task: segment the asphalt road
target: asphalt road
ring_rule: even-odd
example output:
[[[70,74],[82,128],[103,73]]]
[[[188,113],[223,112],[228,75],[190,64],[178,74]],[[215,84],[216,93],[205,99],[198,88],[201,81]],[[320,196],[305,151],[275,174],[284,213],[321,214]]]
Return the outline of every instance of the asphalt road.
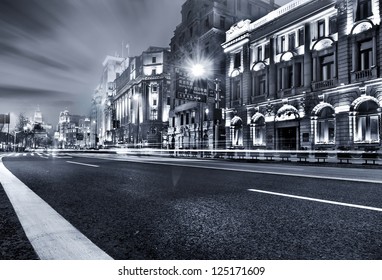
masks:
[[[380,170],[357,169],[311,168],[272,164],[257,164],[237,163],[203,160],[187,160],[144,158],[129,158],[125,156],[57,157],[25,154],[17,157],[7,157],[3,159],[5,166],[24,183],[99,247],[115,259],[316,259],[382,259],[382,211],[382,184],[378,182]],[[362,179],[361,173],[366,179],[375,180],[378,183],[349,181],[345,179]],[[352,204],[378,208],[374,210],[353,207]],[[325,200],[318,202],[299,198],[304,197]],[[298,198],[281,196],[273,193],[299,196]],[[329,204],[324,201],[344,203],[352,205]],[[267,191],[272,193],[253,192],[248,189]],[[337,179],[325,178],[325,173]],[[286,176],[289,172],[295,176]]]

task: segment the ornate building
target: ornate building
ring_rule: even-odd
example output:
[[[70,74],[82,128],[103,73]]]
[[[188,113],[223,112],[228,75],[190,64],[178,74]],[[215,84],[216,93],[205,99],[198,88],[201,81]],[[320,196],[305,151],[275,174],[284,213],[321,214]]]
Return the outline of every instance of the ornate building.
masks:
[[[171,109],[169,117],[169,137],[172,148],[218,148],[224,146],[224,130],[222,123],[221,107],[224,107],[225,77],[226,70],[225,57],[221,45],[225,38],[225,31],[235,22],[240,19],[247,18],[256,19],[273,10],[275,6],[273,1],[236,0],[232,1],[222,0],[188,0],[183,4],[181,9],[182,21],[176,28],[170,44],[171,48]],[[191,72],[198,69],[194,67],[199,67],[199,77],[193,76]]]
[[[115,137],[114,141],[120,144],[126,144],[132,147],[151,147],[158,148],[167,145],[167,134],[169,107],[169,97],[168,88],[169,80],[168,63],[169,49],[160,47],[150,47],[139,56],[131,57],[129,65],[126,69],[115,81],[116,88],[114,93],[112,107],[113,108]]]
[[[94,93],[91,105],[91,138],[92,146],[96,147],[99,145],[107,145],[112,143],[113,133],[113,126],[112,106],[111,106],[113,95],[115,92],[115,80],[126,68],[128,64],[128,59],[116,56],[107,56],[102,64],[103,66],[103,70],[100,81]]]
[[[357,149],[364,150],[380,149],[381,143],[382,81],[380,74],[380,67],[382,62],[381,49],[381,2],[377,0],[295,0],[255,21],[248,20],[236,22],[226,33],[226,40],[222,46],[227,57],[226,100],[226,120],[225,125],[227,136],[226,146],[234,148],[295,150],[300,149]]]

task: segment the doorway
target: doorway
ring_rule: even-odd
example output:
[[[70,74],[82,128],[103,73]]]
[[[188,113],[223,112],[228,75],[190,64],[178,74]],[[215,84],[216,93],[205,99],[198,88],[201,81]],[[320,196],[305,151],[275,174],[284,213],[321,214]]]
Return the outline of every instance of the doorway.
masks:
[[[282,128],[278,128],[278,149],[281,150],[296,150],[297,148],[297,131],[298,133],[297,127],[284,127]]]

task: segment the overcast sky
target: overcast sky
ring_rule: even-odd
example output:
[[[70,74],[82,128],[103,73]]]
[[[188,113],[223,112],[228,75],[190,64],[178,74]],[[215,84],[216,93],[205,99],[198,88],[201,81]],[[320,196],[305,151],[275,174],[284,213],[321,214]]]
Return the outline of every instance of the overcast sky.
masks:
[[[59,113],[66,108],[73,114],[88,114],[91,97],[101,77],[102,63],[106,55],[121,54],[123,45],[130,44],[130,55],[138,55],[150,46],[168,46],[176,26],[180,23],[180,9],[185,0],[0,0],[0,114],[11,112],[11,117],[15,122],[15,116],[22,112],[31,117],[39,104],[45,121],[57,125]],[[289,1],[283,0],[276,3]]]

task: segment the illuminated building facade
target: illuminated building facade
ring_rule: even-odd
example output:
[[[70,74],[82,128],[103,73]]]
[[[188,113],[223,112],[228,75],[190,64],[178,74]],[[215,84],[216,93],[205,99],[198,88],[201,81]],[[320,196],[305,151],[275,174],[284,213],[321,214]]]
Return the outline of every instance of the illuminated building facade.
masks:
[[[59,118],[59,122],[57,126],[57,132],[55,137],[57,142],[56,145],[59,148],[82,148],[88,146],[90,143],[90,119],[84,116],[74,115],[70,114],[68,110],[64,110],[63,112],[60,112]]]
[[[380,27],[381,3],[377,0],[320,0],[295,0],[255,21],[246,20],[237,22],[226,33],[226,40],[222,45],[227,58],[226,99],[226,146],[232,148],[293,150],[304,149],[346,149],[373,150],[381,148],[381,128],[382,82],[380,71],[382,60],[381,51],[382,35]]]
[[[224,146],[224,130],[221,107],[224,107],[226,64],[226,59],[221,46],[225,39],[225,31],[235,22],[239,19],[247,18],[256,19],[273,10],[275,6],[273,1],[235,0],[231,1],[223,0],[187,0],[182,6],[181,12],[182,20],[175,30],[170,43],[171,49],[171,108],[169,116],[169,135],[170,147],[179,149],[220,148]],[[196,64],[204,68],[204,73],[197,78],[190,74]]]
[[[155,47],[150,47],[139,56],[130,57],[129,65],[126,69],[115,81],[116,88],[112,106],[114,114],[115,143],[126,144],[130,147],[152,147],[154,148],[167,147],[167,133],[169,109],[169,68],[168,64],[169,52],[169,48]]]
[[[113,115],[112,107],[111,105],[113,96],[115,89],[115,80],[125,69],[128,63],[128,59],[117,56],[107,56],[102,64],[103,68],[100,81],[94,93],[91,104],[91,138],[92,146],[95,147],[102,145],[112,144],[113,134]]]

